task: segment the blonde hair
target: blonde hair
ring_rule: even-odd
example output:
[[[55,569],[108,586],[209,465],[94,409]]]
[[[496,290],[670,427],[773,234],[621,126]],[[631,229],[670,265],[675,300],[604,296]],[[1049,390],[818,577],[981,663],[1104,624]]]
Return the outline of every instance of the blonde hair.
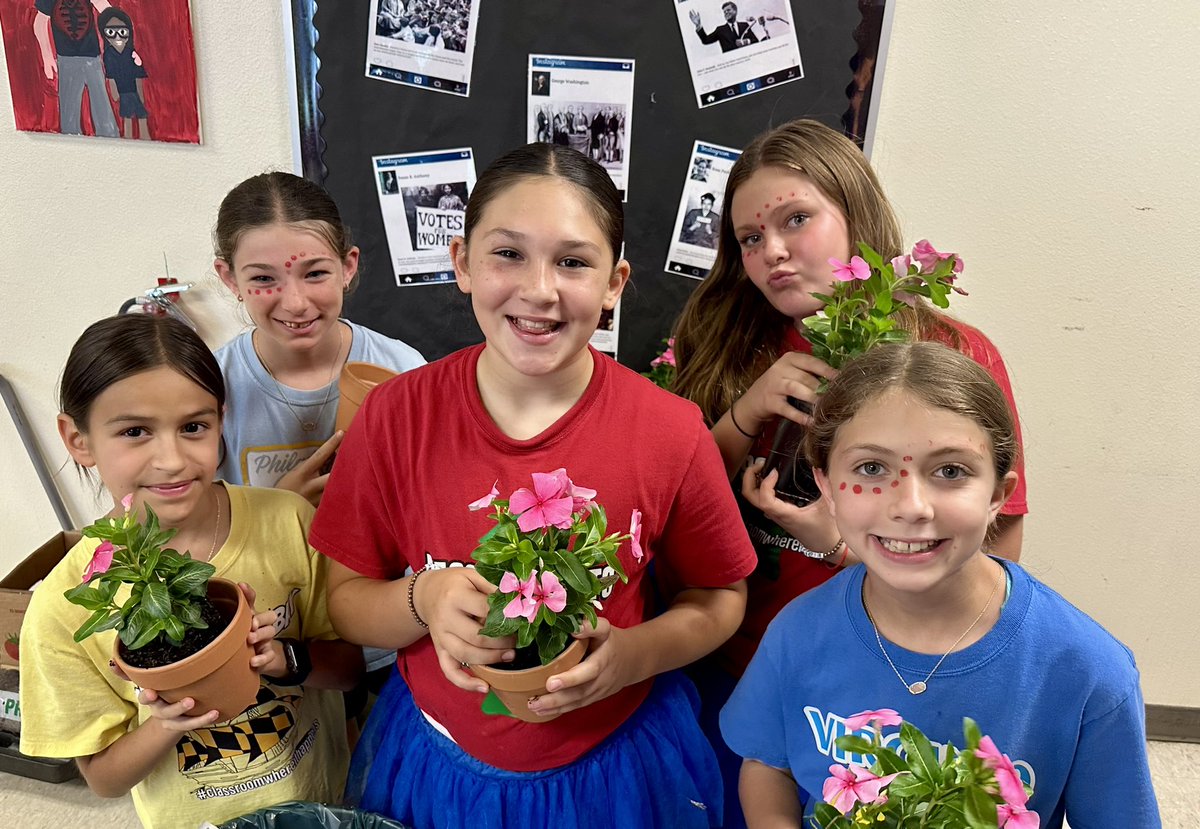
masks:
[[[795,171],[809,178],[846,217],[849,239],[868,244],[887,261],[903,252],[900,226],[878,179],[862,152],[849,138],[814,120],[794,120],[759,135],[747,146],[732,169],[727,182],[721,215],[718,251],[713,268],[687,302],[675,329],[675,353],[679,368],[672,390],[698,404],[709,421],[714,423],[751,384],[777,360],[779,346],[793,320],[776,310],[744,273],[730,207],[736,190],[761,168],[776,167]],[[920,303],[914,308],[901,311],[900,325],[916,339],[937,339],[959,346],[962,341],[955,329],[927,305]]]
[[[867,405],[892,390],[904,391],[931,408],[946,410],[970,419],[988,435],[997,481],[1015,467],[1019,450],[1014,417],[1003,392],[988,371],[969,357],[936,341],[879,345],[848,363],[820,397],[814,411],[812,425],[806,430],[803,447],[806,459],[814,469],[827,470],[830,456],[839,431]]]

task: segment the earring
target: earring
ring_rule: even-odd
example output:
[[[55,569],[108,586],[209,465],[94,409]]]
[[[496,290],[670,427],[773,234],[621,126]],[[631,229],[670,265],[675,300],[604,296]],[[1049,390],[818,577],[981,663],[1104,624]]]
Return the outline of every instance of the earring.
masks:
[[[237,300],[239,303],[244,301],[243,296],[239,293],[237,296]]]

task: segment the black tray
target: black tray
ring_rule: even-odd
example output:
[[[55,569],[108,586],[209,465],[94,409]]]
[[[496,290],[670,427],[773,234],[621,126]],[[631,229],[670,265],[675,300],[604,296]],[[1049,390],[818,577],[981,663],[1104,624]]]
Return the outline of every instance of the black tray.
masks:
[[[78,777],[77,767],[72,759],[57,759],[33,757],[22,754],[17,747],[17,738],[9,733],[0,731],[0,771],[52,783],[59,783]]]

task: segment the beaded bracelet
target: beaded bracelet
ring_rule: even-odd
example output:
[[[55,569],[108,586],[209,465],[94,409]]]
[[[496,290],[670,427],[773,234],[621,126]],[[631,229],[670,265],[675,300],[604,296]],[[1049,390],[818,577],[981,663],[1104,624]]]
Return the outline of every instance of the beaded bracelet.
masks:
[[[805,556],[813,559],[825,561],[834,555],[843,546],[843,539],[839,538],[833,547],[829,550],[825,552],[814,551],[810,549],[797,540],[794,539],[799,551]]]
[[[408,607],[413,618],[422,628],[428,630],[429,626],[419,615],[415,606],[414,595],[415,585],[419,576],[428,568],[425,566],[414,572],[407,587],[407,597]]]
[[[738,423],[734,414],[734,404],[731,404],[729,411],[730,419],[736,430],[749,439],[753,440],[757,439],[758,435],[749,433],[742,428]]]

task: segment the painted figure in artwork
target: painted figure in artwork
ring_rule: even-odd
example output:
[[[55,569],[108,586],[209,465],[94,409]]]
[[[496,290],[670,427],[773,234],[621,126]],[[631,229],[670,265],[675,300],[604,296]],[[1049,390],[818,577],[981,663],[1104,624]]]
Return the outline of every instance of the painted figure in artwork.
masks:
[[[81,117],[84,89],[88,92],[91,117],[95,135],[118,137],[116,120],[105,86],[95,15],[109,8],[108,0],[34,0],[37,11],[32,25],[38,43],[44,77],[51,83],[57,81],[60,118],[60,132],[64,134],[82,134]]]
[[[111,93],[119,98],[119,113],[123,123],[122,135],[126,138],[133,138],[133,121],[137,122],[137,139],[149,139],[148,116],[143,97],[143,80],[147,74],[140,58],[134,50],[134,28],[131,18],[122,10],[111,7],[99,14],[98,26],[105,43],[103,62],[104,73]]]

